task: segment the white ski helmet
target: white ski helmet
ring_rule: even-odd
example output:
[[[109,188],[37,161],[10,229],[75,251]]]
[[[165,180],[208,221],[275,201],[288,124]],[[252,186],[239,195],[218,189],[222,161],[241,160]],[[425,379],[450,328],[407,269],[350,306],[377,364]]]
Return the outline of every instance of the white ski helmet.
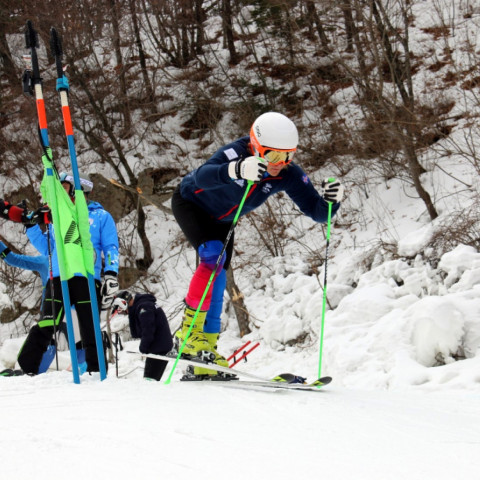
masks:
[[[298,132],[294,123],[284,115],[276,112],[268,112],[259,116],[254,122],[251,128],[250,135],[250,140],[256,155],[258,155],[268,160],[272,163],[289,163],[292,159],[298,144]],[[277,152],[270,158],[268,158],[268,151]],[[283,155],[278,153],[283,151]]]
[[[90,176],[79,173],[80,180],[80,184],[82,189],[85,193],[90,193],[93,188],[93,183],[88,177]],[[59,179],[61,183],[67,182],[74,187],[74,179],[73,174],[64,172],[59,173]]]

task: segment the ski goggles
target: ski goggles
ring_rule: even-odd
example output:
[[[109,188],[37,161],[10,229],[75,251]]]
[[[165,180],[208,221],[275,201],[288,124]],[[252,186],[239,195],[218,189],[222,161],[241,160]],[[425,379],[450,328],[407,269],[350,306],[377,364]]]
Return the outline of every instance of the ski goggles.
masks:
[[[282,150],[275,150],[266,148],[263,153],[264,154],[260,153],[262,157],[270,163],[276,165],[288,165],[293,159],[296,149]]]

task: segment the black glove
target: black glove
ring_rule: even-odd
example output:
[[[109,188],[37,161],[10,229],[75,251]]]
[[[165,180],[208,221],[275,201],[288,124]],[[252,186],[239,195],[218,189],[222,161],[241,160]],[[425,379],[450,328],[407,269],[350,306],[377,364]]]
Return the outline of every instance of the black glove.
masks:
[[[119,285],[116,272],[108,271],[104,273],[104,278],[101,289],[102,300],[101,309],[106,311],[112,303],[114,295],[119,289]]]
[[[52,222],[51,209],[46,205],[41,207],[34,211],[30,212],[25,208],[23,212],[21,218],[22,222],[27,228],[39,224],[47,224]]]

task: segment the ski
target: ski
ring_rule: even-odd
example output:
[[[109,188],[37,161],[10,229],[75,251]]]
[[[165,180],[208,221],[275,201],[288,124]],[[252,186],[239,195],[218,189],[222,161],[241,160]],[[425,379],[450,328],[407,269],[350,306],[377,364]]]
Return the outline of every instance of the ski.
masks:
[[[242,384],[246,386],[250,384],[258,386],[277,386],[278,389],[280,385],[290,385],[302,389],[316,389],[331,382],[332,377],[323,377],[311,383],[305,383],[305,378],[290,373],[286,373],[278,375],[272,379],[259,376],[235,369],[218,365],[209,361],[202,360],[200,357],[188,358],[180,357],[177,362],[184,364],[187,367],[193,367],[198,366],[219,372],[219,374],[211,376],[207,375],[201,377],[188,374],[181,379],[184,381],[202,381],[215,383],[218,382],[226,382],[233,384]],[[169,361],[176,361],[176,354],[168,355],[144,354],[139,352],[127,351],[127,353],[139,355],[143,358],[152,358]],[[249,382],[241,380],[238,377],[245,377],[254,380]]]
[[[260,390],[265,389],[281,390],[312,391],[320,391],[322,387],[331,383],[332,379],[331,377],[323,377],[311,383],[304,384],[300,383],[288,383],[273,381],[266,381],[268,382],[243,380],[233,381],[220,381],[216,382],[204,381],[201,383],[210,384],[215,384],[228,387]]]
[[[68,97],[69,87],[68,80],[64,73],[62,58],[63,58],[63,51],[61,39],[55,28],[52,27],[50,31],[50,43],[52,56],[54,56],[57,73],[57,78],[56,89],[59,93],[63,120],[68,147],[70,162],[74,179],[74,183],[75,191],[82,191],[80,182],[72,121]],[[93,254],[89,255],[88,259],[84,252],[85,263],[93,320],[95,341],[97,352],[100,375],[100,380],[105,380],[107,373],[102,338],[102,334],[100,328],[100,318],[96,290],[95,279],[92,273],[94,264]],[[76,197],[75,206],[79,226],[78,231],[82,244],[88,245],[90,250],[94,250],[90,240],[88,212],[87,205],[82,194]],[[72,365],[76,370],[78,366],[76,362],[74,364],[74,355],[72,355]],[[82,234],[86,231],[88,235]]]
[[[37,109],[38,126],[40,143],[45,157],[53,164],[51,156],[51,152],[48,147],[50,146],[45,105],[43,94],[42,80],[39,67],[37,52],[39,46],[38,39],[38,33],[34,28],[32,23],[29,19],[26,24],[25,35],[25,48],[29,50],[30,55],[23,58],[30,58],[22,78],[24,93],[35,97],[35,101]],[[69,345],[72,359],[74,383],[80,384],[80,377],[78,371],[78,366],[76,362],[73,326],[70,297],[67,280],[61,277],[61,284],[67,329],[69,336]],[[50,191],[53,191],[53,169],[49,169],[48,182]],[[59,214],[52,210],[53,221],[54,225],[60,225]],[[58,260],[63,264],[64,260],[61,248],[56,252],[59,256]]]

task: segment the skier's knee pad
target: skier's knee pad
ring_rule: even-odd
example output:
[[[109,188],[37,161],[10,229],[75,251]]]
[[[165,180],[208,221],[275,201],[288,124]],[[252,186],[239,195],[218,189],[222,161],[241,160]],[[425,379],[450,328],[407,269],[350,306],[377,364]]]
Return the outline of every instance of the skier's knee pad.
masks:
[[[198,249],[198,253],[200,258],[201,263],[204,263],[212,271],[218,260],[218,258],[223,249],[223,243],[218,240],[209,240],[201,245]],[[217,271],[221,271],[225,262],[226,258],[226,253],[224,252],[218,267]]]

